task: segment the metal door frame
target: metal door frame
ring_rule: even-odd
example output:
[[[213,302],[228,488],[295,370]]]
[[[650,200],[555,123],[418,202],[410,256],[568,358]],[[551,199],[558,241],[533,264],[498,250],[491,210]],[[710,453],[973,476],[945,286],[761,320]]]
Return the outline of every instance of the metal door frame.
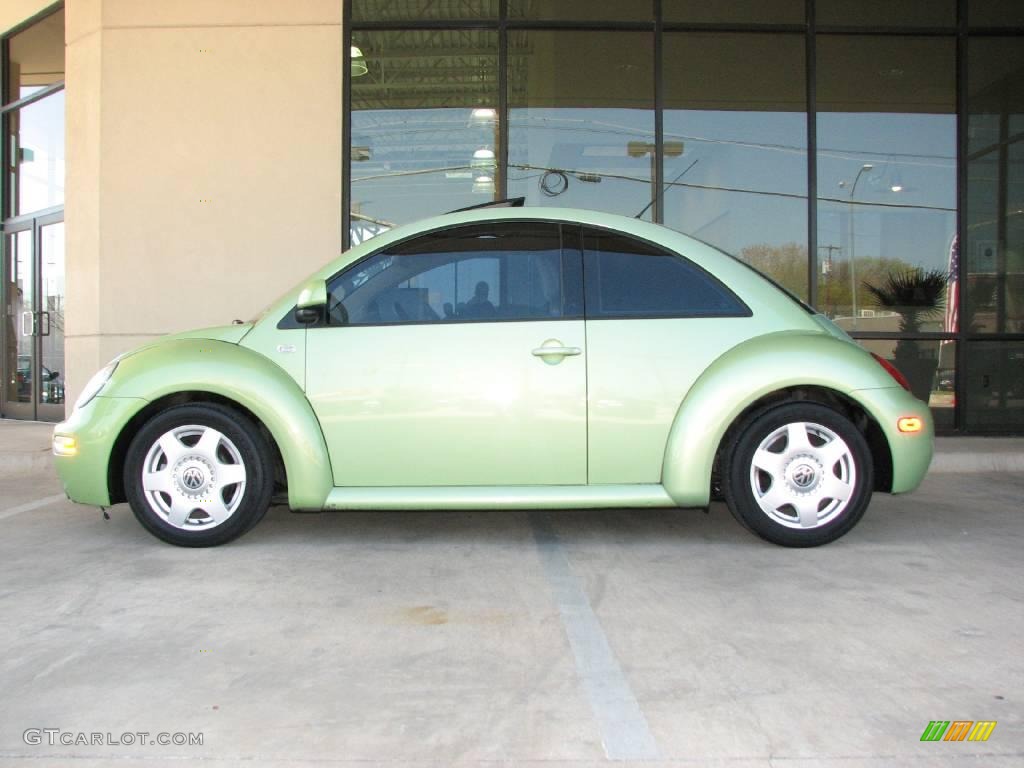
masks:
[[[46,313],[42,306],[42,265],[41,228],[64,221],[64,206],[60,205],[31,214],[10,218],[0,226],[0,292],[6,292],[6,286],[10,284],[7,236],[20,232],[32,231],[31,261],[33,269],[31,290],[33,306],[30,378],[33,383],[29,403],[13,402],[6,399],[7,386],[0,387],[0,417],[27,420],[58,421],[65,417],[66,403],[58,405],[40,402],[41,380],[42,334],[38,333],[43,326],[43,317]],[[6,332],[0,335],[0,374],[5,385],[10,372],[2,370],[8,354]],[[8,297],[3,293],[3,314],[7,315]],[[17,333],[21,331],[20,318],[16,318]]]

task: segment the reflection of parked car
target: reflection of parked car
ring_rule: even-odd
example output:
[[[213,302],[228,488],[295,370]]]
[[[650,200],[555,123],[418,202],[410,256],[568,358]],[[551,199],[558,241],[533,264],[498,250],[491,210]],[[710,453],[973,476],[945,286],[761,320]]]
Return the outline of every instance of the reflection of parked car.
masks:
[[[393,229],[355,247],[289,292],[251,323],[178,334],[124,355],[92,377],[68,420],[54,429],[54,454],[65,489],[78,502],[105,506],[127,499],[140,522],[157,537],[187,547],[224,543],[253,527],[266,511],[277,484],[294,510],[636,507],[706,507],[719,486],[734,516],[757,534],[781,545],[812,546],[834,540],[854,527],[875,492],[913,491],[924,475],[932,454],[932,416],[889,362],[873,357],[830,322],[736,259],[665,227],[607,214],[563,209],[507,208],[456,213]]]
[[[60,378],[60,372],[51,370],[45,366],[41,366],[41,375],[42,383],[40,395],[40,401],[44,403],[54,403],[59,404],[64,402],[64,385]],[[31,400],[32,385],[31,374],[31,358],[26,355],[19,355],[16,373],[17,393],[19,402],[27,402]]]

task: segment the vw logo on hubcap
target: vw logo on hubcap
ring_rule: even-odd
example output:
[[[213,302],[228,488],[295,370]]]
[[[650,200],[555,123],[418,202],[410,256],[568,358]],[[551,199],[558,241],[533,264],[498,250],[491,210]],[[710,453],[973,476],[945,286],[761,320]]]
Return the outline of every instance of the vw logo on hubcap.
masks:
[[[202,487],[205,481],[203,472],[198,467],[188,467],[183,473],[181,479],[183,485],[188,489],[194,491]]]
[[[794,484],[800,488],[808,488],[815,482],[816,474],[813,468],[805,463],[796,467],[793,471],[791,476]]]

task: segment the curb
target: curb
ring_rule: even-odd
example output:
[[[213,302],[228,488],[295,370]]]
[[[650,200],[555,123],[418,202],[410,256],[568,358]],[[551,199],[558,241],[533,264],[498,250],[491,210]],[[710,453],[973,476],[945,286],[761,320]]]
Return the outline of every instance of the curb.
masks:
[[[52,470],[53,466],[53,458],[49,450],[39,452],[7,454],[0,456],[0,478],[4,478],[41,471]]]
[[[935,454],[928,473],[942,474],[1007,473],[1024,473],[1024,453],[993,453],[971,452],[945,452]]]

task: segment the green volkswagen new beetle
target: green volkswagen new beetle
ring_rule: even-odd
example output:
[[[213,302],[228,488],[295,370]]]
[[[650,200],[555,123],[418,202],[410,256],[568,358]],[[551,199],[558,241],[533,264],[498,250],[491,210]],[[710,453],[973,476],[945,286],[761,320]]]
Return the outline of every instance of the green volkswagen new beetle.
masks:
[[[159,538],[181,546],[208,546],[228,542],[257,524],[277,493],[296,511],[413,509],[702,508],[721,495],[739,521],[764,539],[787,546],[818,546],[846,534],[864,514],[873,492],[903,493],[917,488],[928,468],[934,444],[931,416],[891,365],[860,348],[837,327],[742,263],[696,240],[658,225],[591,211],[510,207],[457,212],[395,229],[349,250],[282,297],[251,322],[176,334],[120,356],[90,379],[69,418],[53,431],[57,470],[72,501],[105,507],[126,500],[143,526]]]

